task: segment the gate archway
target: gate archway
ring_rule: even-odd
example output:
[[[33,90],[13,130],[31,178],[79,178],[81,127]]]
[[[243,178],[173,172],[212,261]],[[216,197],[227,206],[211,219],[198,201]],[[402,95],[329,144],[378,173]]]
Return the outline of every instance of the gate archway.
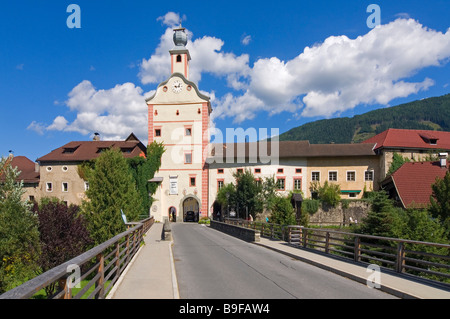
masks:
[[[197,222],[198,221],[199,215],[200,202],[199,201],[196,197],[192,196],[186,196],[181,202],[181,207],[183,214],[183,220],[184,222],[186,218],[186,214],[188,211],[192,211],[196,217]]]

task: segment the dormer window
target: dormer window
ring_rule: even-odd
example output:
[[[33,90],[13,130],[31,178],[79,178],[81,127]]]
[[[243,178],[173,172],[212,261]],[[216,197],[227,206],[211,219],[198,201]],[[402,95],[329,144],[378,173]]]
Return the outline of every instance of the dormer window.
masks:
[[[72,154],[76,151],[79,146],[78,144],[77,146],[73,147],[65,147],[63,150],[63,154]]]
[[[422,138],[425,143],[432,145],[437,145],[437,141],[438,139],[437,137],[430,134],[419,134],[421,138]]]
[[[121,148],[121,151],[124,153],[131,153],[133,149],[134,148]]]

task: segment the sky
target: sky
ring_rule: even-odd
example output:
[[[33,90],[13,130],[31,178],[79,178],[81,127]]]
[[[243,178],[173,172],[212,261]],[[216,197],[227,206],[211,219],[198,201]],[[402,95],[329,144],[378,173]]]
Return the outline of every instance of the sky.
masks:
[[[73,0],[18,0],[1,3],[0,12],[0,155],[26,156],[32,161],[71,141],[91,140],[96,131],[105,140],[125,139],[132,131],[142,142],[147,143],[147,109],[145,98],[151,96],[158,84],[170,76],[169,50],[173,47],[172,30],[182,24],[188,35],[190,56],[190,80],[195,82],[202,93],[210,96],[212,108],[211,125],[223,132],[228,128],[253,129],[273,135],[318,119],[351,116],[416,100],[450,93],[450,3],[446,0],[395,0],[237,1],[233,0],[216,2],[207,1]]]

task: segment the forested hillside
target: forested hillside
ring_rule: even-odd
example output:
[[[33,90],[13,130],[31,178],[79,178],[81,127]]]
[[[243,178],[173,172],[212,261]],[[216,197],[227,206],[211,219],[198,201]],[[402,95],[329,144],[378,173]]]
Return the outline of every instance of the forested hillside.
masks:
[[[312,144],[323,143],[357,143],[384,131],[389,128],[435,130],[450,131],[450,94],[442,96],[424,99],[387,108],[379,109],[349,118],[347,117],[321,120],[305,124],[290,130],[280,135],[280,141],[287,140],[309,140]]]

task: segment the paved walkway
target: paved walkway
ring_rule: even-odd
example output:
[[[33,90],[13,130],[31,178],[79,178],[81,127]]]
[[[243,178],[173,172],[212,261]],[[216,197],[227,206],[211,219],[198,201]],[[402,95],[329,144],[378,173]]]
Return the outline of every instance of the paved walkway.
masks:
[[[146,235],[145,243],[109,294],[107,298],[120,299],[179,299],[177,282],[172,253],[172,241],[161,241],[162,223],[154,223]],[[317,266],[365,284],[373,272],[368,272],[366,267],[352,263],[328,257],[318,253],[293,247],[282,241],[262,238],[256,244],[271,249]],[[450,290],[443,290],[411,279],[398,276],[394,273],[382,271],[380,275],[381,290],[403,298],[438,299],[450,299]]]
[[[144,239],[145,243],[134,257],[130,264],[125,270],[112,290],[108,295],[107,299],[179,299],[178,290],[172,252],[172,241],[167,241],[161,240],[161,236],[163,223],[154,223],[147,233]]]

